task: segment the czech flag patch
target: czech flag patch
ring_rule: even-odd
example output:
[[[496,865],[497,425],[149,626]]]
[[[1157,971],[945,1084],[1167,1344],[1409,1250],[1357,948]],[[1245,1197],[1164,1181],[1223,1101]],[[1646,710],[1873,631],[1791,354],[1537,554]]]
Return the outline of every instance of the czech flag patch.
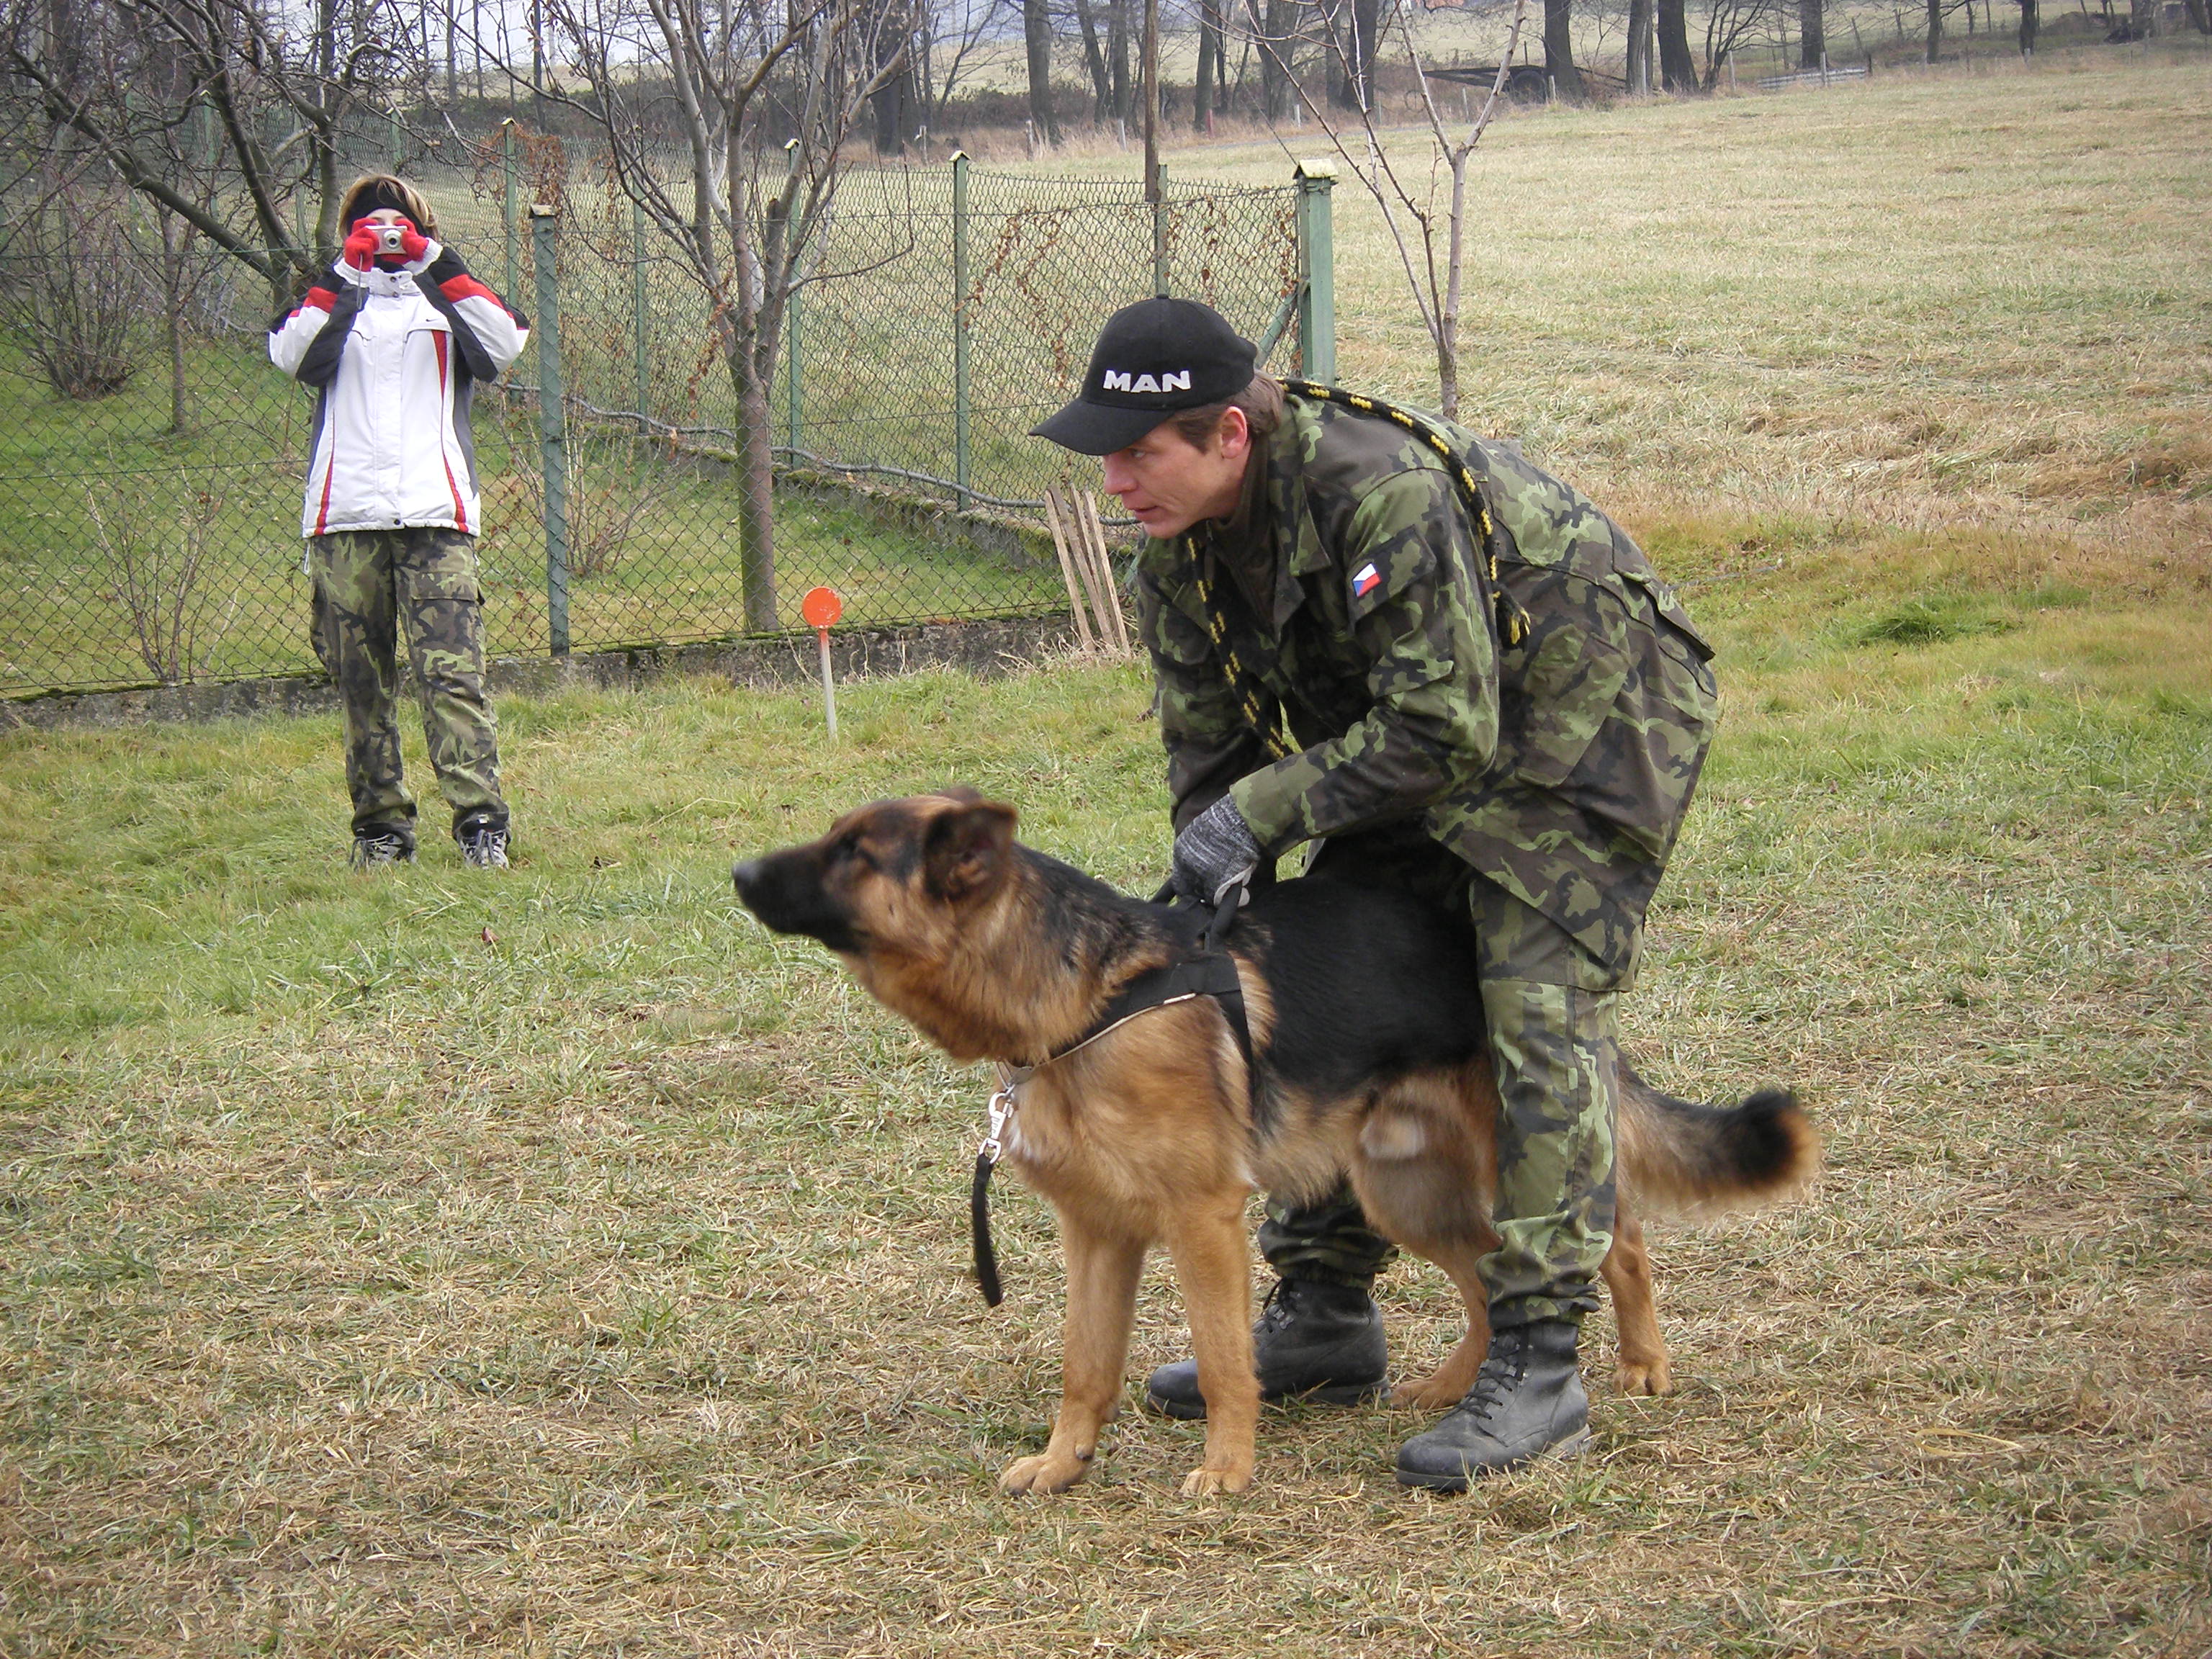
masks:
[[[1354,574],[1352,585],[1353,598],[1364,598],[1381,585],[1382,578],[1376,564],[1370,561]]]

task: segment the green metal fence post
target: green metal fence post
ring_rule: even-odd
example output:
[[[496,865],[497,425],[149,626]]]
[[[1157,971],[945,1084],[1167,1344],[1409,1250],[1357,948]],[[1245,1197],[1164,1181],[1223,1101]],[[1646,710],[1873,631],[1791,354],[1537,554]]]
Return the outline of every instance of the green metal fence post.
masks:
[[[538,355],[538,395],[550,646],[551,655],[565,658],[569,653],[569,575],[566,492],[565,401],[558,335],[557,228],[554,208],[541,203],[530,206],[538,312],[533,331]]]
[[[390,159],[391,171],[396,175],[402,171],[404,155],[402,123],[397,107],[393,106],[388,109]]]
[[[516,293],[519,282],[518,239],[515,210],[515,175],[514,149],[514,123],[511,118],[501,123],[502,185],[502,220],[505,237],[506,276],[504,292],[510,296]]]
[[[794,285],[787,295],[786,322],[787,398],[787,442],[795,461],[803,440],[803,403],[801,344],[801,289]]]
[[[641,435],[646,434],[650,416],[650,376],[647,316],[644,210],[641,203],[633,202],[633,298],[635,335],[636,406]]]
[[[969,504],[970,456],[969,402],[969,212],[968,191],[969,159],[963,151],[952,156],[953,180],[952,233],[955,423],[955,477],[957,505],[964,509]]]
[[[1294,172],[1302,296],[1298,324],[1298,345],[1302,374],[1310,380],[1333,386],[1336,380],[1332,190],[1337,173],[1334,162],[1325,158],[1310,158],[1300,162]]]

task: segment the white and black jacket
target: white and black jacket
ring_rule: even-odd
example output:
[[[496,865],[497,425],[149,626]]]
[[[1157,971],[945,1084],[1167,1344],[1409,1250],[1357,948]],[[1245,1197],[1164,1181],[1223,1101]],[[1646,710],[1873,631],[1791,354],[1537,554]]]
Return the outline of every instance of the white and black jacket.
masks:
[[[308,537],[337,532],[434,526],[475,533],[480,516],[469,407],[476,383],[491,381],[520,356],[527,340],[528,321],[469,273],[457,256],[432,240],[422,257],[395,270],[334,264],[270,332],[270,356],[278,368],[317,390],[301,532]]]

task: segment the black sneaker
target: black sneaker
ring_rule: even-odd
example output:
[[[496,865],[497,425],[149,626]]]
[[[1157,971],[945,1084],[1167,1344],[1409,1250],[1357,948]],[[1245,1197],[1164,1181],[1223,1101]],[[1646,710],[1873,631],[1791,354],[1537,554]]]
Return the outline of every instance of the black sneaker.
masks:
[[[457,837],[465,865],[472,868],[503,870],[509,867],[507,831],[502,828],[478,827],[465,832]]]
[[[1399,1483],[1445,1492],[1465,1492],[1472,1480],[1542,1457],[1565,1457],[1582,1450],[1589,1442],[1588,1398],[1577,1369],[1577,1327],[1565,1321],[1546,1321],[1495,1332],[1476,1381],[1461,1403],[1433,1428],[1404,1443],[1396,1462]]]
[[[1255,1362],[1264,1401],[1300,1398],[1334,1404],[1361,1404],[1382,1392],[1388,1358],[1380,1312],[1365,1289],[1311,1280],[1284,1279],[1277,1283],[1254,1328]],[[1198,1385],[1196,1360],[1184,1360],[1158,1369],[1148,1380],[1146,1405],[1166,1416],[1188,1420],[1203,1419],[1207,1409]]]
[[[350,861],[354,869],[365,871],[398,864],[413,863],[416,854],[415,846],[408,838],[397,831],[382,831],[358,835],[355,837]]]

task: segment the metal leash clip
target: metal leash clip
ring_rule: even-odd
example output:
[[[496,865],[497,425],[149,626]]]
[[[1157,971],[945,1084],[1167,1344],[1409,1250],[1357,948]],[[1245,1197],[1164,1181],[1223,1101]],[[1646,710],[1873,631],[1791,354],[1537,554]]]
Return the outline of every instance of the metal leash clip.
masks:
[[[1014,1086],[1009,1085],[994,1094],[989,1103],[987,1133],[978,1150],[978,1156],[994,1164],[1002,1154],[1002,1136],[1005,1127],[1015,1110]]]

